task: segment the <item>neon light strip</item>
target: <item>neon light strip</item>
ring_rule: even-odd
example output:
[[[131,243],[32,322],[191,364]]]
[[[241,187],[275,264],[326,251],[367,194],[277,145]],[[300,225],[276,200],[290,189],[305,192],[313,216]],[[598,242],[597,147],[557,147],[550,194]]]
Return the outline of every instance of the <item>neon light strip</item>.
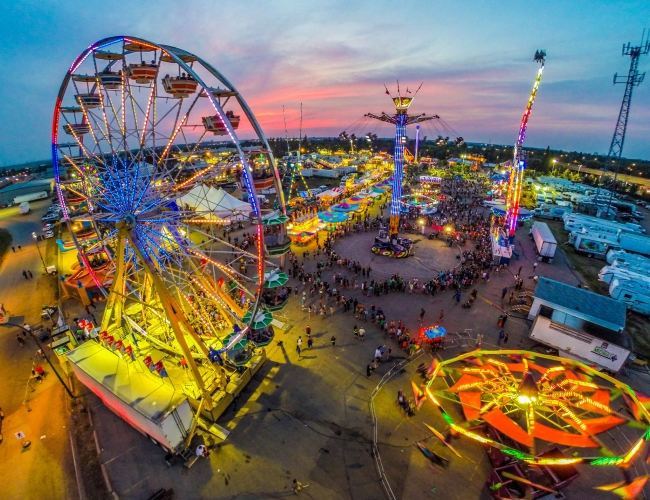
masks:
[[[184,124],[187,118],[187,113],[180,122],[174,131],[165,149],[162,154],[159,158],[164,159],[172,145],[172,144],[175,139],[181,128]]]

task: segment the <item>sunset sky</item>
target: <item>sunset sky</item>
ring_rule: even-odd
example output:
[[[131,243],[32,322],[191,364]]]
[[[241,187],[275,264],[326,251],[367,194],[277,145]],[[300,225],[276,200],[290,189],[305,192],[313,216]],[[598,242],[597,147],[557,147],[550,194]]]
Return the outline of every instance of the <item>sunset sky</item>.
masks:
[[[175,1],[165,0],[133,2],[82,0],[2,2],[0,17],[2,56],[0,120],[0,166],[49,158],[52,111],[61,81],[74,58],[91,43],[110,35],[131,35],[194,52],[217,67],[242,92],[268,137],[284,136],[282,105],[286,106],[289,135],[298,135],[299,107],[303,103],[303,133],[310,136],[337,135],[368,112],[390,111],[391,104],[383,88],[384,82],[393,91],[399,78],[402,90],[424,84],[412,108],[414,112],[437,113],[469,142],[514,143],[518,126],[538,68],[532,59],[536,49],[547,50],[547,64],[530,123],[525,145],[607,153],[625,86],[612,86],[613,73],[627,74],[630,59],[621,57],[622,43],[639,44],[643,28],[650,25],[650,2],[644,1],[447,1],[428,2],[346,1]],[[623,156],[650,159],[650,78],[635,90]],[[367,129],[381,136],[393,135],[388,126]],[[650,68],[650,56],[640,59],[640,71]]]

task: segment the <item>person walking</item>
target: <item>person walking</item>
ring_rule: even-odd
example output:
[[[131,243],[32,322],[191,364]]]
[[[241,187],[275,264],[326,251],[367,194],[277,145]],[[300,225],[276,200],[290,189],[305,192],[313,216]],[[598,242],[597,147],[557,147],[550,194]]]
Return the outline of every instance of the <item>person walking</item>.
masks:
[[[504,332],[505,331],[501,330],[498,335],[498,340],[497,345],[500,345],[504,338]]]
[[[311,336],[311,327],[308,325],[307,324],[305,331],[306,329],[306,337],[309,339]]]
[[[331,343],[332,347],[335,347],[336,342],[336,338],[333,334],[331,338]]]
[[[296,496],[297,495],[302,491],[302,483],[294,479],[293,482],[292,486],[292,490]]]
[[[372,372],[372,369],[370,364],[367,365],[366,373],[367,377],[370,377]]]
[[[13,246],[11,247],[13,252],[15,253],[15,247]]]
[[[538,266],[538,262],[536,262],[533,264],[533,268],[535,272]]]
[[[513,300],[514,300],[514,291],[512,291],[509,298],[509,305],[511,305]]]
[[[502,323],[500,326],[504,327],[508,318],[508,314],[507,313],[503,316]]]
[[[18,250],[21,251],[22,249],[20,245],[18,245]]]
[[[476,338],[476,342],[475,346],[477,347],[481,347],[483,338],[483,334],[481,333],[479,333]]]
[[[458,291],[455,296],[456,300],[456,305],[460,303],[461,299],[461,293],[462,292]]]
[[[26,271],[24,270],[23,269],[22,273],[25,279],[28,280],[28,276]]]
[[[357,326],[358,325],[354,325],[353,332],[355,340],[358,340],[359,336],[359,330]]]
[[[498,321],[497,326],[502,327],[503,325],[503,315],[500,315],[498,319]]]
[[[33,276],[32,272],[28,270],[27,272],[29,276],[30,279],[34,277]]]
[[[444,311],[441,309],[439,313],[439,321],[442,321],[444,317]]]
[[[297,344],[300,348],[302,347],[303,341],[300,335],[297,340]]]
[[[509,288],[505,287],[502,290],[502,294],[501,299],[503,300],[505,297],[508,291],[508,289]]]
[[[298,356],[299,359],[301,356],[301,348],[300,344],[297,344],[296,347],[296,352]]]
[[[312,349],[313,345],[313,340],[310,336],[307,341],[307,343],[308,349]]]
[[[504,333],[503,343],[505,347],[506,343],[507,344],[509,336],[508,337],[508,333]]]
[[[17,336],[17,340],[21,348],[25,347],[24,346],[24,340],[18,333]]]
[[[419,318],[419,322],[422,323],[425,315],[425,310],[423,307],[420,312]]]
[[[358,337],[360,341],[365,341],[365,329],[361,328],[358,331]]]

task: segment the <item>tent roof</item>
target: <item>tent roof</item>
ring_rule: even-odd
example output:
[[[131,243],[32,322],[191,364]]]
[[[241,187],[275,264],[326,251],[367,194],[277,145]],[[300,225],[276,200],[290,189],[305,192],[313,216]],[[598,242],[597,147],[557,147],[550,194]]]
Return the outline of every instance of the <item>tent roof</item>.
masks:
[[[222,189],[217,189],[200,184],[178,199],[178,201],[190,206],[201,212],[230,212],[234,210],[245,210],[251,206],[247,203],[234,197]]]
[[[218,190],[212,187],[209,194],[210,200],[217,206],[216,211],[231,210],[241,210],[245,208],[250,208],[249,203],[238,199],[231,195],[221,188]]]

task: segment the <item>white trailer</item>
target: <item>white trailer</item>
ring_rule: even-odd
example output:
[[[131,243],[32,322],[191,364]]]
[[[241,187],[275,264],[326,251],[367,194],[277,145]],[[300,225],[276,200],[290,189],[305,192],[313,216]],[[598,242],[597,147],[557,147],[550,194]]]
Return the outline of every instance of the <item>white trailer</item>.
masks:
[[[618,238],[613,235],[601,233],[585,233],[583,234],[578,234],[574,243],[575,252],[584,254],[588,257],[594,257],[604,259],[608,251],[613,248],[618,249],[619,247]]]
[[[151,372],[140,360],[133,361],[128,357],[101,345],[95,341],[87,341],[66,355],[77,378],[100,398],[105,405],[133,427],[169,452],[178,453],[184,450],[186,440],[193,427],[195,416],[187,396],[175,390],[168,381]]]
[[[13,201],[14,204],[20,204],[24,202],[28,202],[48,198],[48,192],[44,191],[28,194],[15,197]]]
[[[599,272],[598,275],[599,280],[609,285],[614,279],[619,278],[625,280],[634,280],[649,277],[647,273],[639,272],[635,270],[620,267],[613,265],[604,266]]]
[[[625,304],[628,309],[646,315],[650,315],[650,278],[645,278],[642,280],[631,280],[623,278],[616,278],[611,281],[609,288],[609,293],[612,298]]]
[[[631,352],[629,349],[616,344],[568,327],[538,314],[530,332],[530,338],[558,350],[561,357],[576,359],[589,365],[594,364],[609,372],[618,373],[624,365]]]
[[[573,208],[569,203],[568,206],[554,204],[556,205],[547,204],[543,204],[536,208],[533,212],[534,215],[541,218],[545,218],[555,220],[560,220],[565,213],[572,213]]]
[[[610,250],[606,257],[608,264],[614,264],[620,267],[641,268],[646,269],[650,272],[650,258],[641,255],[629,253],[623,250]]]
[[[650,237],[637,234],[622,233],[619,238],[619,245],[621,249],[634,253],[647,256],[650,255]]]
[[[535,221],[529,233],[534,242],[537,255],[537,260],[541,262],[547,262],[552,263],[557,247],[557,242],[551,231],[546,223]]]
[[[617,231],[611,232],[606,228],[590,227],[581,227],[574,230],[570,230],[569,234],[568,243],[572,245],[574,244],[577,238],[581,235],[591,235],[595,237],[599,237],[608,238],[614,240],[618,238],[619,234]]]
[[[601,228],[611,228],[623,232],[642,233],[646,231],[643,228],[637,224],[631,223],[619,223],[604,219],[580,214],[570,213],[572,214],[565,214],[561,217],[567,230],[577,229],[577,225],[594,226]]]

